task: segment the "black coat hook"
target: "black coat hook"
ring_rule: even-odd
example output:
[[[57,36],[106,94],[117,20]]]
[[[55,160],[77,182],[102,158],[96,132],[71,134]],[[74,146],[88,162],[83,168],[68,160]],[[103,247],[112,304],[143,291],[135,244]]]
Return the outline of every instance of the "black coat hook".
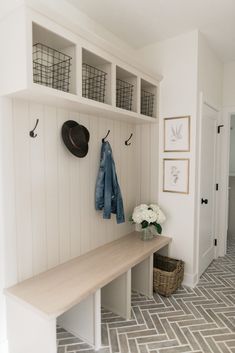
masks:
[[[131,139],[133,135],[133,134],[132,132],[130,136],[125,142],[126,147],[127,146],[131,145],[132,144],[128,142],[131,140]]]
[[[37,134],[34,133],[35,129],[36,129],[39,122],[39,119],[37,119],[36,122],[34,129],[29,132],[30,137],[35,138],[37,137]]]
[[[107,138],[110,132],[110,131],[109,129],[105,137],[103,138],[102,139],[103,144],[104,143],[106,138]]]

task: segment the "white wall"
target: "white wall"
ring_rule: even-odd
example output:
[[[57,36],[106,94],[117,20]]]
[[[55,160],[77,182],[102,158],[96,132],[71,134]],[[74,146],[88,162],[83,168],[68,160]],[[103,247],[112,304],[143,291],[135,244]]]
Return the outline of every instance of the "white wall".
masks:
[[[197,172],[198,168],[199,158],[198,152],[199,148],[199,118],[198,104],[199,92],[203,91],[204,98],[212,105],[220,109],[222,100],[222,64],[210,48],[204,37],[197,31],[193,31],[168,40],[150,45],[138,51],[139,59],[151,69],[157,71],[164,76],[161,84],[159,134],[160,151],[159,156],[160,160],[159,169],[159,203],[163,208],[167,215],[167,221],[163,228],[165,233],[173,237],[172,250],[172,256],[183,259],[186,263],[184,284],[193,285],[197,282],[197,248],[198,236],[197,232],[198,184],[198,176]],[[174,117],[188,115],[191,115],[191,149],[189,153],[163,153],[163,119],[166,117]],[[163,158],[190,158],[190,184],[189,195],[185,195],[162,192],[163,168],[162,162]]]
[[[209,44],[203,35],[199,31],[198,44],[198,91],[203,93],[204,99],[207,103],[216,108],[220,110],[222,106],[223,91],[223,65],[222,63],[212,49],[211,49]]]
[[[223,106],[226,107],[235,106],[235,61],[227,63],[224,64],[223,81]]]
[[[230,157],[229,168],[229,172],[230,176],[235,176],[235,116],[233,116],[235,115],[231,116],[230,135]]]
[[[163,232],[173,238],[171,249],[171,255],[182,259],[186,262],[185,275],[185,283],[189,285],[193,285],[195,281],[194,246],[194,223],[195,171],[195,149],[197,98],[197,55],[198,35],[197,30],[171,39],[145,47],[138,51],[139,58],[153,70],[157,71],[164,76],[161,86],[160,102],[159,139],[160,148],[159,153],[160,162],[156,167],[159,171],[159,203],[167,215],[167,221],[163,228]],[[167,117],[191,115],[191,151],[188,153],[163,153],[163,118]],[[189,194],[187,195],[162,192],[163,168],[163,158],[190,158],[190,171]]]
[[[4,174],[4,170],[2,167],[0,170],[0,353],[7,353],[7,343],[6,320],[6,316],[5,299],[3,293],[5,287],[6,281],[6,259],[7,261],[6,244],[7,239],[6,236],[6,220],[4,216],[5,206],[6,208],[4,193],[5,195]],[[10,112],[9,100],[0,98],[0,141],[2,142],[0,145],[0,158],[1,164],[7,165],[6,155],[5,152],[8,145],[4,143],[8,142],[6,138],[6,132],[4,126],[4,116],[8,116]],[[11,179],[8,181],[11,182]]]

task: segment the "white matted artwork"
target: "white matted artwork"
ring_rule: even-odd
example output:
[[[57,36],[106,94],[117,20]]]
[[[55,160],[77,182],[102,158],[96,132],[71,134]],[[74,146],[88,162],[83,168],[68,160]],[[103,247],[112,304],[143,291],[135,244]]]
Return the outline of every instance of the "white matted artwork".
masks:
[[[163,159],[163,191],[166,192],[179,193],[188,194],[189,192],[189,159],[175,159],[171,158],[173,159]]]
[[[164,152],[189,152],[190,150],[190,116],[184,116],[182,117],[165,118],[164,120]]]

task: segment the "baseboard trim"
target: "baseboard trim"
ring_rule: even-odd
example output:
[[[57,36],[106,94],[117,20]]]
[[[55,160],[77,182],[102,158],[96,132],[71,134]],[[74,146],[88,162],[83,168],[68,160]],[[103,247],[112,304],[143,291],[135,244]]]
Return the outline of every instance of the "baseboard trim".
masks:
[[[185,272],[183,281],[182,285],[192,288],[193,288],[197,285],[198,281],[198,274],[192,274],[186,273]]]
[[[0,353],[8,353],[8,341],[6,340],[2,341],[0,343]]]

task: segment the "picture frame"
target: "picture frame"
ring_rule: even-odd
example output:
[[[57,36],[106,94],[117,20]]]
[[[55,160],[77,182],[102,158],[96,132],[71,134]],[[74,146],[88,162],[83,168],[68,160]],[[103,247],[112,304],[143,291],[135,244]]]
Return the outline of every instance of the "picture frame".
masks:
[[[175,158],[167,158],[163,159],[163,192],[167,192],[185,194],[189,194],[189,178],[190,160],[187,158],[181,158],[183,159]]]
[[[164,152],[189,152],[190,150],[190,129],[191,117],[189,116],[181,116],[183,117],[178,117],[164,118]]]

